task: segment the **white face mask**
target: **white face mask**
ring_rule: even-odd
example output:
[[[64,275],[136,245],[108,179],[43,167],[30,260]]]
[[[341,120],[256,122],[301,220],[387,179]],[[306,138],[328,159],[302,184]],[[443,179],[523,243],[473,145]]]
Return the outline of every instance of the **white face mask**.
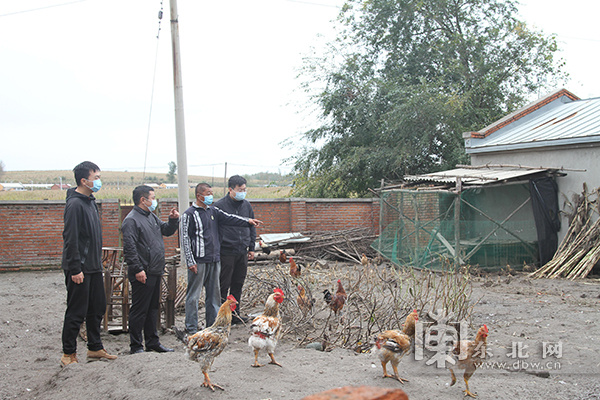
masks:
[[[94,192],[98,192],[101,188],[102,187],[102,183],[100,179],[97,179],[91,182],[94,184],[91,186],[92,187],[85,185]]]
[[[244,200],[246,196],[246,192],[235,192],[235,200],[240,201]]]
[[[149,211],[152,212],[156,209],[158,203],[156,199],[154,199],[150,202],[153,203],[149,206],[148,207]]]

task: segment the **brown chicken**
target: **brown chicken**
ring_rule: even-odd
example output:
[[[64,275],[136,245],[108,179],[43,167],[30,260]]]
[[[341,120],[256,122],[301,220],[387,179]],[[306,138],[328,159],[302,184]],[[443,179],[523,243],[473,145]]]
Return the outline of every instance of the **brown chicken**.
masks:
[[[365,254],[363,252],[361,258],[361,263],[363,266],[367,266],[369,264],[369,260]]]
[[[248,341],[249,346],[254,349],[255,361],[252,367],[262,367],[258,362],[258,354],[261,349],[265,349],[272,360],[268,363],[281,366],[274,358],[274,351],[281,332],[281,322],[279,314],[279,305],[284,301],[284,292],[279,288],[275,288],[273,294],[270,295],[265,303],[265,308],[262,314],[254,319],[251,325],[252,333]]]
[[[290,255],[289,259],[290,267],[290,275],[295,278],[298,278],[301,274],[301,266],[296,264],[295,260]]]
[[[315,302],[315,299],[311,298],[307,295],[306,291],[303,286],[299,285],[297,287],[299,293],[296,300],[299,307],[303,313],[305,315],[312,311],[313,306]]]
[[[188,337],[184,338],[184,341],[187,345],[186,353],[190,359],[200,363],[202,372],[204,376],[204,381],[201,386],[209,388],[214,391],[216,387],[224,391],[224,388],[211,382],[209,377],[208,372],[216,357],[221,354],[228,342],[232,317],[232,312],[236,309],[237,300],[231,295],[229,295],[226,300],[221,306],[215,321],[213,325]]]
[[[474,341],[462,340],[456,343],[453,353],[458,359],[456,364],[456,368],[463,369],[465,370],[463,377],[466,385],[465,396],[469,396],[474,398],[478,395],[473,393],[469,390],[468,381],[475,371],[478,365],[486,357],[488,329],[486,325],[483,325],[478,331]],[[449,367],[451,373],[452,379],[450,386],[454,385],[456,382],[456,378],[452,367]]]
[[[330,309],[333,310],[336,316],[341,313],[347,298],[347,295],[342,285],[341,280],[338,279],[337,284],[337,291],[333,296],[330,291],[326,289],[324,291],[324,298],[325,302],[329,305]]]
[[[411,347],[411,341],[414,340],[415,325],[418,320],[418,315],[416,309],[406,317],[402,331],[396,330],[390,330],[380,333],[376,338],[375,344],[378,352],[378,356],[382,365],[384,378],[388,377],[397,379],[401,383],[408,382],[408,380],[399,377],[398,370],[398,366],[403,356],[409,352]],[[390,362],[394,371],[394,375],[387,374],[387,362]]]
[[[281,251],[280,249],[279,260],[281,263],[285,263],[287,262],[287,258],[286,253],[284,249],[282,249]]]

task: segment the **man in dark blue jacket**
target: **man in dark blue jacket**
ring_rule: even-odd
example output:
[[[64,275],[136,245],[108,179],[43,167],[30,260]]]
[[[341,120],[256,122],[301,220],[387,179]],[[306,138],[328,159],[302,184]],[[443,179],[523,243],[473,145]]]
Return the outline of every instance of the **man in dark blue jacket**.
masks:
[[[214,323],[221,303],[220,298],[219,278],[220,272],[220,250],[219,229],[221,225],[250,226],[259,226],[263,221],[229,214],[215,207],[210,207],[213,201],[213,191],[210,185],[206,183],[200,183],[195,188],[196,201],[182,215],[181,230],[183,253],[188,269],[188,276],[185,311],[186,315],[185,322],[187,334],[195,334],[198,330],[198,303],[203,285],[205,289],[205,310],[207,327]]]
[[[154,191],[150,186],[142,185],[133,189],[133,199],[135,206],[123,221],[122,227],[124,259],[128,266],[128,276],[132,286],[132,304],[129,316],[130,354],[143,353],[143,339],[145,339],[146,351],[153,351],[161,353],[174,351],[160,344],[157,330],[158,314],[161,290],[161,278],[164,272],[165,264],[165,250],[163,236],[171,236],[178,230],[179,214],[175,207],[171,209],[168,222],[162,222],[153,212],[157,206],[157,202]]]
[[[240,308],[242,290],[247,272],[248,260],[253,260],[256,235],[256,230],[255,226],[245,227],[227,225],[220,227],[220,236],[221,242],[220,259],[221,263],[220,282],[221,303],[225,302],[228,295],[233,295],[238,301],[238,316],[233,317],[232,324],[247,322],[247,318],[242,316]],[[246,199],[246,179],[238,175],[229,177],[227,195],[215,203],[216,207],[230,214],[254,219],[254,213],[251,205]]]
[[[114,360],[117,356],[108,354],[103,346],[100,335],[100,325],[106,309],[106,301],[103,278],[102,255],[102,233],[98,209],[93,193],[101,189],[100,168],[92,162],[84,161],[73,169],[77,187],[68,190],[64,216],[62,268],[64,272],[67,291],[67,303],[62,334],[63,355],[61,359],[61,366],[78,363],[76,351],[78,333],[85,318],[88,341],[87,345],[88,349],[87,356],[89,360],[107,359]]]

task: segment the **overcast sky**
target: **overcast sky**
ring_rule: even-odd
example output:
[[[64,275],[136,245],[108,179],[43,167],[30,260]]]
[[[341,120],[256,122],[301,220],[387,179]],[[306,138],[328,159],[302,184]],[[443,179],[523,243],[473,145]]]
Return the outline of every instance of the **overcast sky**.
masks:
[[[41,170],[70,169],[85,158],[95,162],[104,170],[142,171],[148,142],[146,172],[167,172],[169,161],[176,161],[172,63],[168,0],[164,0],[160,36],[157,40],[160,0],[0,0],[0,159],[8,170]],[[281,162],[295,152],[295,148],[281,148],[280,143],[287,138],[297,137],[312,126],[316,117],[307,111],[307,97],[300,89],[296,76],[304,55],[334,37],[331,22],[337,15],[343,0],[178,0],[188,165],[190,175],[223,175],[224,162],[228,163],[228,175],[263,171],[288,172],[290,168]],[[524,20],[547,33],[557,33],[572,80],[566,87],[581,98],[600,97],[600,83],[596,69],[600,39],[597,26],[600,2],[589,0],[565,2],[554,0],[527,0],[521,8]],[[152,97],[155,60],[156,75]]]

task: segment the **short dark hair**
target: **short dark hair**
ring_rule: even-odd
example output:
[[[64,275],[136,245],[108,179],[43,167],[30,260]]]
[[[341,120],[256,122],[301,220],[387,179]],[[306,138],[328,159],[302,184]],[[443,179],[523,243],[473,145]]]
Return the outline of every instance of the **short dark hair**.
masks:
[[[155,190],[151,187],[146,185],[141,185],[134,188],[132,196],[133,196],[133,200],[135,205],[139,205],[140,202],[142,197],[148,197],[150,193],[149,192]]]
[[[196,195],[200,194],[200,193],[205,191],[207,189],[212,187],[207,183],[205,183],[203,182],[196,185],[195,192]]]
[[[81,186],[81,179],[88,179],[92,171],[93,172],[100,171],[100,168],[94,163],[89,161],[85,161],[74,167],[73,171],[77,186]]]
[[[234,175],[229,178],[228,183],[228,187],[233,189],[237,186],[241,186],[247,184],[247,180],[243,177],[239,175]]]

